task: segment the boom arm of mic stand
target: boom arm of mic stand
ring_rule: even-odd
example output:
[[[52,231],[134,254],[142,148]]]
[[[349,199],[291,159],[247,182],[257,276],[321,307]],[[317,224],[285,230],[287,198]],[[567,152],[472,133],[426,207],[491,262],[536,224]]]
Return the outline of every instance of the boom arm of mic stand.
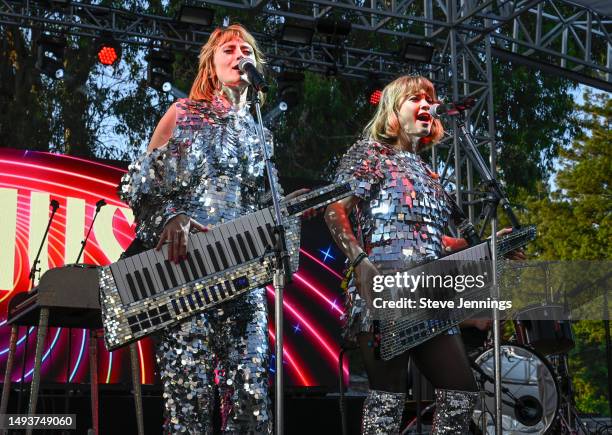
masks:
[[[35,275],[37,271],[40,271],[37,267],[39,262],[40,262],[39,258],[50,228],[50,226],[54,218],[56,212],[59,207],[58,201],[52,200],[51,203],[52,209],[52,213],[49,219],[47,226],[37,253],[35,258],[32,264],[32,267],[29,274],[29,280],[30,278],[32,288],[34,287]]]
[[[80,260],[85,248],[92,229],[94,225],[97,216],[100,211],[102,206],[106,204],[102,204],[96,208],[96,211],[93,218],[85,238],[81,243],[81,248],[76,259],[75,264],[78,264]]]
[[[501,185],[493,176],[488,166],[479,152],[471,135],[466,129],[465,124],[462,120],[458,120],[457,125],[461,133],[462,139],[460,142],[468,157],[472,162],[482,177],[485,181],[491,192],[495,197],[495,202],[499,203],[508,217],[513,227],[519,229],[521,226],[516,216],[511,208],[505,192]],[[488,208],[498,205],[489,204]],[[491,211],[487,211],[487,215],[491,216]]]

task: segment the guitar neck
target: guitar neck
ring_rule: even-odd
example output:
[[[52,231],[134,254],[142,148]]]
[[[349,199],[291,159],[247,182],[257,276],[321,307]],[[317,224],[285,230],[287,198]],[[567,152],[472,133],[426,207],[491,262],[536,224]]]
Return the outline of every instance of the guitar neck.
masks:
[[[524,246],[531,241],[535,239],[536,235],[536,225],[532,225],[523,228],[514,230],[510,234],[499,239],[497,243],[497,248],[498,256],[503,256],[512,251]]]

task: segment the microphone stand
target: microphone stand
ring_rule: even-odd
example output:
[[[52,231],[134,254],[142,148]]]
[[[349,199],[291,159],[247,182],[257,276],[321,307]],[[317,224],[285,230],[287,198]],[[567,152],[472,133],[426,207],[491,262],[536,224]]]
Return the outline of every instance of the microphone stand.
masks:
[[[275,347],[275,431],[276,435],[283,435],[284,417],[283,391],[284,387],[283,364],[283,290],[286,282],[291,281],[291,271],[289,261],[289,255],[286,248],[285,229],[283,223],[283,218],[280,208],[280,199],[276,182],[273,176],[273,170],[264,135],[260,103],[257,89],[253,88],[252,101],[255,107],[257,119],[257,133],[265,162],[266,170],[271,192],[276,222],[274,230],[276,237],[274,248],[273,285],[275,292],[275,328],[276,332]]]
[[[70,365],[71,361],[72,341],[72,328],[68,328],[68,338],[67,357],[66,380],[67,387],[66,391],[64,409],[65,414],[68,414],[69,408],[69,398],[70,398],[68,389],[71,383],[70,380]],[[74,264],[78,265],[85,248],[97,216],[101,209],[106,203],[104,199],[100,199],[96,204],[96,210],[89,228],[87,233],[85,237],[81,242],[81,248],[79,252],[76,260]]]
[[[52,212],[50,217],[44,234],[42,239],[37,253],[33,263],[29,274],[29,278],[31,282],[31,287],[34,288],[35,279],[35,275],[38,271],[40,276],[40,268],[37,267],[39,262],[40,262],[39,258],[46,239],[56,212],[59,208],[59,202],[56,200],[51,200],[50,205],[52,208]]]
[[[475,142],[465,125],[465,120],[458,116],[456,125],[462,137],[460,143],[469,158],[485,182],[488,191],[488,195],[483,213],[485,217],[485,222],[481,230],[481,236],[489,220],[491,224],[491,241],[492,287],[491,296],[494,301],[498,301],[500,296],[498,278],[497,239],[497,207],[501,204],[514,229],[521,228],[518,220],[512,210],[504,190],[492,173],[494,162],[491,162],[491,168],[486,164],[482,156],[477,149]],[[500,319],[500,313],[498,308],[493,308],[493,324],[495,399],[495,434],[502,435],[502,406],[501,359],[500,348],[501,342]]]
[[[93,218],[87,233],[85,239],[81,241],[81,248],[79,253],[75,262],[75,264],[78,264],[86,246],[89,237],[92,229],[94,225],[96,218],[102,207],[106,205],[106,203],[104,199],[100,199],[96,204],[96,210]]]
[[[37,253],[29,273],[29,279],[31,282],[31,289],[34,289],[35,279],[36,274],[38,271],[40,279],[40,268],[38,268],[40,254],[46,240],[53,220],[56,213],[60,206],[58,201],[54,199],[50,201],[50,206],[52,210],[51,214]],[[26,360],[28,343],[30,332],[30,328],[26,326],[26,331],[24,345],[24,351],[22,359],[22,364],[21,383],[18,396],[18,413],[21,413],[21,405],[24,388],[24,383]],[[17,334],[18,326],[14,325],[15,330],[15,334]]]

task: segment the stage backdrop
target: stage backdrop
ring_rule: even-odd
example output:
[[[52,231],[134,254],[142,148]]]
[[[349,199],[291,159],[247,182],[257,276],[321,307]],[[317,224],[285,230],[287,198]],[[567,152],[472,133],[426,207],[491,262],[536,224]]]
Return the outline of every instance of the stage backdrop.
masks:
[[[9,326],[5,324],[8,302],[15,294],[30,289],[28,274],[39,247],[50,216],[49,200],[56,199],[60,205],[42,249],[40,259],[41,272],[75,262],[83,240],[92,221],[96,202],[103,198],[107,204],[98,214],[80,263],[105,265],[115,261],[134,237],[134,216],[130,209],[117,198],[116,187],[125,170],[105,164],[61,155],[0,148],[0,369],[3,377],[8,352]],[[340,317],[343,311],[339,290],[340,274],[343,259],[333,244],[320,216],[303,224],[300,268],[285,293],[285,345],[284,360],[287,385],[297,387],[337,387]],[[89,372],[87,351],[89,338],[85,330],[50,328],[43,357],[42,382],[88,382]],[[129,381],[129,352],[125,349],[108,352],[99,338],[99,378],[103,384]],[[137,342],[143,383],[158,383],[158,377],[154,354],[154,339],[148,338]],[[31,379],[34,351],[31,339],[27,349],[24,371],[21,363],[24,357],[26,329],[22,327],[19,332],[13,381],[20,382],[23,372],[26,383]],[[270,319],[273,320],[273,289],[268,287]],[[269,333],[270,343],[274,343],[274,324],[270,322]],[[35,336],[36,328],[30,328],[30,338]],[[271,357],[272,371],[275,362]]]

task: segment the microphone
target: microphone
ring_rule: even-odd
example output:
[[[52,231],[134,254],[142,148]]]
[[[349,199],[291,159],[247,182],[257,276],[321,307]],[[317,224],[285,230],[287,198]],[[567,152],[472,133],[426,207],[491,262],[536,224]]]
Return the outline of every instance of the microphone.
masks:
[[[264,93],[268,91],[268,86],[262,74],[257,70],[254,62],[252,59],[244,57],[239,62],[238,67],[241,72],[246,75],[248,81],[253,87],[257,91],[264,92]]]
[[[430,105],[429,113],[432,117],[437,118],[445,114],[450,116],[454,116],[474,106],[476,101],[474,97],[466,97],[461,100],[457,102],[445,103],[438,103]]]
[[[99,212],[101,208],[107,204],[103,198],[96,203],[96,212]]]
[[[537,425],[541,420],[543,416],[544,410],[542,405],[538,399],[529,395],[525,395],[515,399],[514,411],[516,419],[522,424],[529,427]]]
[[[50,201],[50,205],[52,208],[54,213],[60,206],[60,205],[58,201],[53,199],[53,200]]]

